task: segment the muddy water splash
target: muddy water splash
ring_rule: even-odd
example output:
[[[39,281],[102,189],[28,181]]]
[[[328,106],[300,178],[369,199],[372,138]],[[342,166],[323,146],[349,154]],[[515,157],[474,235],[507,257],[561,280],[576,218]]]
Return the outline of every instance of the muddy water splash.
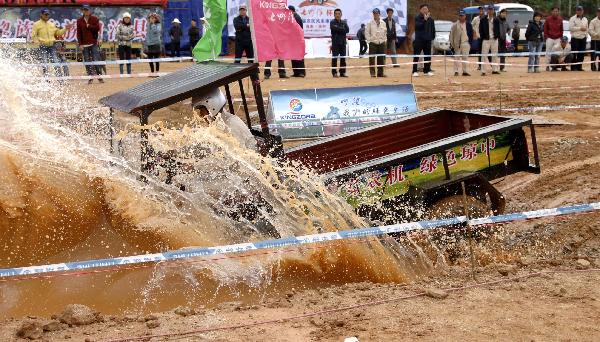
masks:
[[[157,177],[149,177],[147,184],[139,181],[139,154],[110,155],[107,146],[107,112],[88,106],[93,102],[83,97],[79,89],[40,79],[37,70],[18,63],[4,53],[0,58],[0,224],[0,268],[110,257],[178,249],[193,246],[207,246],[261,240],[274,233],[283,237],[367,226],[343,201],[325,190],[317,176],[290,165],[282,166],[239,145],[237,141],[217,127],[203,127],[193,121],[181,129],[155,128],[150,142],[158,150],[185,149],[191,145],[195,151],[180,157],[190,172],[176,176],[172,186]],[[160,264],[145,269],[123,270],[100,274],[0,283],[0,316],[55,313],[68,303],[83,303],[107,313],[135,312],[168,309],[180,304],[213,305],[230,299],[253,301],[290,288],[296,289],[355,281],[399,282],[418,276],[431,267],[417,247],[366,239],[359,241],[333,243],[318,249],[311,247],[267,255],[221,260]],[[258,193],[268,206],[259,209],[259,223],[231,215],[226,204],[232,197],[251,198]],[[123,131],[123,142],[136,145],[138,133]],[[180,191],[176,184],[186,184],[186,191]]]

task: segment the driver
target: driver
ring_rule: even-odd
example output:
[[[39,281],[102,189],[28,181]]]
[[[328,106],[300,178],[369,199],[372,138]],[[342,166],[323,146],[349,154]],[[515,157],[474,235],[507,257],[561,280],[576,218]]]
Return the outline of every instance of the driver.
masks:
[[[257,141],[245,123],[239,117],[224,110],[226,99],[222,92],[217,88],[202,96],[192,99],[192,107],[200,112],[200,116],[206,119],[210,124],[215,126],[222,131],[231,135],[238,141],[240,145],[252,150],[257,150]]]

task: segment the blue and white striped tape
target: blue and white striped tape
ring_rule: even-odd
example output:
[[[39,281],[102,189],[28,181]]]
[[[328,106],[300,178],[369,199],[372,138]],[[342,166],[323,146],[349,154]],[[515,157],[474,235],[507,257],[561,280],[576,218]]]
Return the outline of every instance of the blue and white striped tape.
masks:
[[[46,274],[57,272],[88,270],[98,268],[166,261],[171,261],[201,257],[223,255],[251,251],[304,245],[332,241],[383,235],[388,234],[432,229],[465,223],[474,226],[503,223],[515,221],[590,212],[600,210],[600,202],[596,203],[584,204],[510,214],[472,220],[468,221],[465,216],[442,220],[425,221],[359,229],[286,238],[256,242],[213,247],[192,248],[168,252],[106,259],[93,260],[16,268],[0,269],[0,278]]]
[[[164,57],[166,58],[142,59],[119,60],[109,61],[71,62],[42,63],[33,63],[29,65],[36,66],[95,66],[116,65],[135,64],[139,63],[160,62],[184,62],[191,61],[194,59],[191,57]]]
[[[146,58],[142,59],[118,60],[111,61],[69,62],[43,63],[33,63],[30,65],[37,66],[93,66],[116,65],[155,62],[183,62],[194,61],[193,57],[166,57],[150,59]],[[478,54],[469,54],[465,55],[455,54],[447,54],[448,57],[461,57],[465,56],[470,57],[480,57],[484,56],[495,57],[527,57],[531,55],[546,56],[546,52],[519,52],[517,53]],[[411,59],[417,57],[441,57],[441,55],[423,55],[401,54],[372,54],[374,55],[350,56],[335,56],[339,58],[358,59],[362,58],[382,56],[396,58],[406,58]],[[304,57],[308,60],[315,59],[332,59],[332,55],[320,56]],[[231,62],[235,61],[235,58],[223,57],[219,57],[215,59],[215,61],[226,62]],[[583,54],[595,52],[594,50],[587,50],[583,51],[572,51],[571,54]],[[404,63],[408,64],[412,63]]]

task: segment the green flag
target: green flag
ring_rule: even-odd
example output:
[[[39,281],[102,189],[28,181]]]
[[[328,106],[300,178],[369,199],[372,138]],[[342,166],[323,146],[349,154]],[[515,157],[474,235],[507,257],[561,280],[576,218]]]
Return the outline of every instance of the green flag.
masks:
[[[222,33],[223,29],[227,23],[227,17],[226,0],[204,0],[203,5],[205,21],[202,22],[204,29],[204,34],[193,50],[193,57],[199,62],[216,59],[220,55],[222,44]]]

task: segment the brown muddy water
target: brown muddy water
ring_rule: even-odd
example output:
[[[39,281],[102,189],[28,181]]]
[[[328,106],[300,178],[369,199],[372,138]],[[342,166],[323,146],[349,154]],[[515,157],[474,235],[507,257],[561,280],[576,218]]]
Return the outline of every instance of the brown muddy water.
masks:
[[[0,268],[27,266],[175,250],[193,246],[211,246],[269,239],[276,235],[285,237],[369,226],[343,200],[328,192],[319,177],[294,165],[282,165],[242,146],[229,132],[216,125],[208,127],[193,120],[185,127],[170,130],[159,124],[152,127],[151,142],[155,149],[187,151],[178,157],[190,172],[176,176],[173,185],[167,185],[160,174],[149,177],[147,182],[140,182],[138,145],[139,127],[132,125],[119,127],[123,153],[108,153],[108,112],[94,106],[78,89],[38,78],[38,70],[21,64],[3,52],[0,63]],[[85,304],[105,313],[135,313],[169,309],[183,304],[212,306],[225,301],[240,300],[248,303],[284,291],[352,282],[404,282],[427,273],[433,264],[415,244],[365,239],[253,256],[214,260],[193,260],[177,263],[163,263],[135,269],[117,269],[102,273],[15,281],[6,279],[0,283],[0,317],[53,314],[72,303]],[[248,219],[232,214],[231,198],[246,198],[256,202],[257,194],[264,205],[258,207],[257,218]],[[185,192],[178,188],[185,183]]]

